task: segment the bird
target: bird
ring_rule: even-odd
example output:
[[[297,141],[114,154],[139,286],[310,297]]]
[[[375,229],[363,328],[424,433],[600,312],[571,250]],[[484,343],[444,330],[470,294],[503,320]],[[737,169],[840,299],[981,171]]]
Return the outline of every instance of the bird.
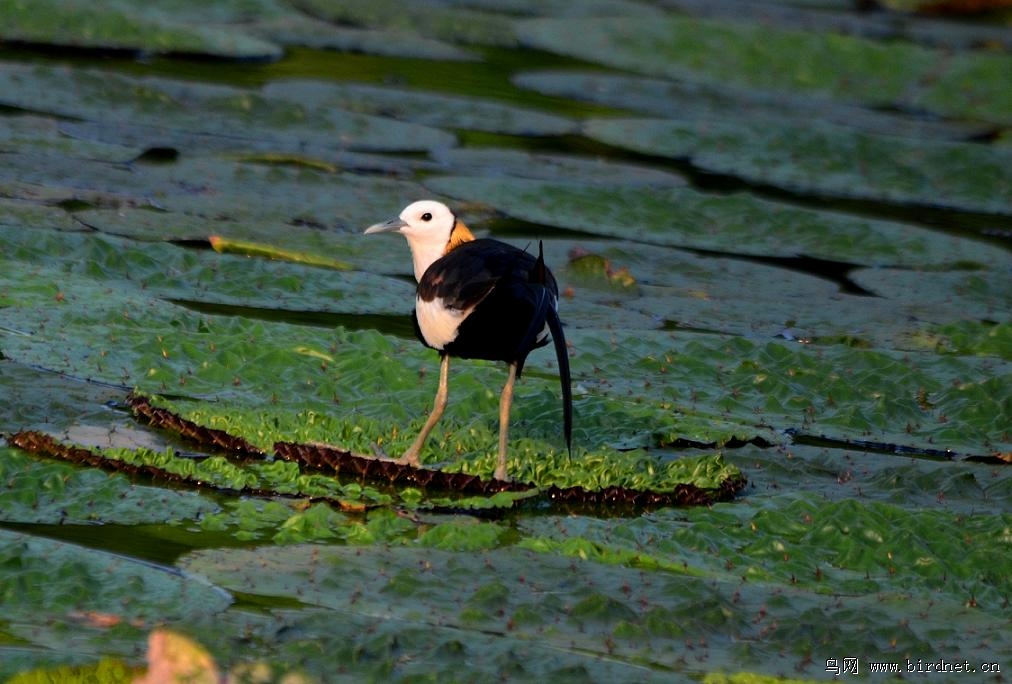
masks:
[[[448,401],[448,377],[450,357],[504,361],[509,369],[500,398],[498,455],[494,478],[505,481],[509,479],[506,462],[509,421],[515,382],[521,375],[529,352],[552,341],[557,360],[561,387],[564,437],[568,451],[572,452],[572,397],[568,351],[558,310],[558,288],[555,278],[545,264],[541,241],[537,257],[522,249],[492,238],[477,238],[446,204],[433,200],[419,200],[408,205],[397,217],[368,227],[363,234],[401,233],[409,244],[417,286],[413,312],[414,330],[420,342],[440,353],[439,382],[431,413],[414,441],[398,462],[421,468],[420,454],[426,439],[443,414]]]

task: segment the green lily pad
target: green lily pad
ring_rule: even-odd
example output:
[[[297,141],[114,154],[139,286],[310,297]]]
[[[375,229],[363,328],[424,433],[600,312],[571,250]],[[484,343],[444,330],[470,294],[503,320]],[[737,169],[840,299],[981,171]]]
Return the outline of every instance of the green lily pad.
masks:
[[[510,178],[448,177],[426,179],[426,187],[457,198],[477,197],[513,217],[540,224],[660,245],[697,248],[741,254],[788,256],[804,255],[867,265],[926,266],[1004,263],[1005,257],[989,247],[899,223],[847,217],[839,214],[802,209],[756,198],[747,194],[713,195],[682,188],[597,187],[593,185]]]
[[[142,153],[141,149],[124,145],[103,143],[99,141],[81,140],[65,136],[58,123],[50,118],[28,115],[9,118],[4,127],[0,127],[0,148],[4,153],[17,152],[27,152],[37,154],[50,154],[62,159],[77,158],[125,163]]]
[[[583,363],[592,364],[607,380],[598,390],[619,397],[632,392],[660,397],[658,404],[672,408],[706,406],[744,424],[758,424],[789,430],[802,435],[944,450],[983,455],[1010,450],[1007,415],[1009,367],[1005,362],[991,358],[939,356],[856,349],[841,346],[813,348],[794,342],[709,339],[698,336],[689,340],[663,333],[644,331],[617,346],[573,331],[572,338]]]
[[[99,3],[46,1],[35,2],[30,9],[16,0],[1,0],[0,12],[6,19],[0,29],[0,38],[7,41],[80,48],[127,50],[143,53],[182,53],[246,59],[276,59],[282,55],[281,46],[257,38],[233,27],[203,25],[196,22],[179,21],[169,12],[159,11],[156,6],[124,0],[105,0]]]
[[[841,448],[835,444],[810,445],[793,443],[772,449],[749,445],[725,452],[728,462],[736,465],[749,475],[749,486],[744,493],[756,510],[767,509],[774,510],[793,503],[802,496],[801,490],[783,486],[786,482],[805,481],[804,492],[817,492],[825,502],[847,502],[882,503],[894,507],[951,517],[980,515],[982,511],[1004,511],[1012,501],[1012,470],[986,462],[933,460],[922,458],[891,458],[881,452]]]
[[[156,124],[229,139],[238,147],[244,139],[268,141],[277,149],[299,151],[307,144],[339,149],[417,151],[454,144],[453,135],[422,126],[348,112],[341,109],[306,106],[296,100],[265,96],[254,90],[153,77],[133,77],[101,70],[9,64],[0,76],[0,104],[28,110],[110,123],[117,122]]]
[[[559,116],[477,98],[468,98],[408,89],[346,83],[340,84],[303,80],[287,80],[268,83],[261,91],[265,97],[294,101],[319,109],[339,108],[362,114],[381,116],[443,129],[461,129],[520,135],[562,135],[575,132],[578,127],[574,121]]]
[[[467,554],[416,548],[289,547],[285,549],[198,551],[182,559],[182,566],[234,591],[274,597],[295,595],[327,614],[337,611],[347,619],[331,624],[328,638],[371,657],[348,661],[363,667],[394,667],[395,654],[411,654],[398,665],[398,672],[409,676],[416,667],[447,667],[466,657],[473,668],[491,668],[500,673],[507,663],[515,676],[530,676],[571,663],[599,673],[644,681],[671,676],[671,667],[683,672],[723,668],[731,660],[774,672],[819,645],[861,650],[870,658],[890,656],[890,641],[904,653],[958,645],[968,629],[996,630],[1001,615],[962,606],[966,586],[954,576],[939,589],[940,568],[925,567],[917,572],[933,588],[929,600],[915,591],[881,589],[840,600],[819,590],[833,574],[866,576],[859,554],[834,549],[865,545],[880,551],[884,564],[870,564],[866,585],[890,582],[885,549],[891,538],[878,542],[854,529],[853,537],[844,534],[817,559],[780,560],[782,553],[770,552],[767,563],[778,573],[807,570],[788,590],[765,583],[761,568],[727,564],[719,548],[737,542],[757,547],[776,542],[775,534],[819,534],[824,520],[835,530],[838,525],[885,524],[894,519],[889,508],[864,511],[855,505],[793,509],[785,517],[757,516],[758,534],[726,512],[721,513],[734,531],[726,541],[716,536],[718,548],[702,546],[698,535],[713,534],[696,523],[685,526],[679,540],[658,544],[658,553],[633,549],[649,544],[659,521],[639,520],[617,525],[599,524],[616,530],[607,542],[594,542],[596,521],[538,518],[531,521],[540,529],[565,530],[570,543],[557,551],[535,541],[529,550],[502,548]],[[684,652],[680,644],[705,639],[707,647],[690,666],[677,666]],[[922,621],[905,623],[886,616],[934,605]],[[1000,525],[979,517],[970,524],[985,537],[1000,534]],[[308,633],[315,632],[313,612],[287,612]],[[887,626],[880,633],[854,628],[870,619]],[[720,567],[715,576],[695,576],[701,567]],[[817,643],[797,638],[801,631],[813,631]],[[969,657],[988,658],[986,643]],[[673,559],[670,569],[654,560],[659,555]],[[436,655],[447,650],[457,654],[449,663]],[[525,657],[521,665],[510,653],[521,647]],[[688,546],[687,553],[668,554],[675,545]],[[753,646],[744,653],[735,646],[744,639]],[[564,646],[576,639],[582,646],[577,651]],[[896,555],[894,562],[906,565],[907,555]],[[842,566],[836,569],[826,561],[836,558]],[[976,540],[972,546],[983,551],[987,545]],[[478,525],[494,535],[495,525]],[[484,655],[470,659],[473,648]],[[783,626],[768,629],[766,620]],[[496,636],[488,642],[478,634]],[[597,660],[606,650],[604,665]]]
[[[407,57],[434,60],[472,61],[477,59],[476,55],[447,41],[435,39],[409,31],[375,30],[356,28],[324,21],[297,12],[260,20],[249,26],[248,30],[270,41],[289,46],[300,46],[321,49],[338,50],[344,52],[397,57]]]
[[[375,250],[382,241],[360,239],[362,229],[422,192],[416,184],[386,179],[363,179],[353,174],[335,174],[311,168],[254,164],[216,158],[194,159],[166,166],[148,166],[133,170],[124,166],[84,161],[70,169],[56,159],[12,153],[0,173],[0,192],[19,199],[57,203],[84,202],[92,208],[114,209],[118,212],[81,214],[91,228],[144,239],[206,238],[215,234],[237,239],[264,241],[277,239],[278,229],[287,229],[283,248],[337,250],[341,252]],[[355,233],[355,240],[343,240],[325,230],[333,225],[342,233]],[[205,182],[194,186],[191,178],[201,178]]]
[[[933,350],[940,353],[995,355],[1007,360],[1012,360],[1012,324],[988,322],[959,322],[939,326],[929,331],[911,335],[913,344],[918,348]]]
[[[5,484],[0,490],[0,506],[4,522],[60,524],[83,524],[112,523],[130,525],[196,518],[217,509],[217,505],[195,494],[132,484],[122,476],[111,476],[96,470],[84,470],[65,464],[39,462],[12,448],[0,447],[0,478]]]
[[[403,313],[412,293],[411,287],[401,281],[360,271],[346,271],[302,263],[186,249],[161,243],[132,243],[124,238],[91,234],[33,231],[25,232],[1,231],[0,240],[8,257],[16,257],[37,267],[44,264],[68,276],[68,283],[76,280],[75,275],[109,280],[136,282],[153,296],[207,306],[215,304],[273,309],[282,317],[285,309],[294,313]],[[347,296],[350,291],[360,292],[360,296]],[[72,292],[64,295],[77,299]],[[87,288],[87,278],[80,287]]]
[[[170,569],[108,553],[18,532],[0,530],[0,595],[4,596],[4,619],[2,627],[7,643],[0,645],[0,675],[9,676],[19,670],[19,644],[9,642],[12,636],[25,645],[50,652],[51,661],[81,660],[82,656],[99,649],[110,654],[130,655],[137,640],[143,639],[145,627],[166,620],[192,619],[198,616],[212,616],[226,609],[232,598],[224,591],[192,576]],[[89,623],[91,615],[110,616],[118,626],[110,631]],[[72,646],[67,647],[66,634],[75,634]]]
[[[834,33],[775,27],[756,22],[744,23],[670,15],[660,18],[623,17],[617,18],[535,19],[518,22],[516,29],[523,44],[647,75],[690,81],[725,83],[769,90],[798,91],[881,106],[924,106],[942,114],[1007,124],[1012,116],[1012,101],[1006,78],[1012,58],[1003,53],[965,52],[954,54],[898,41],[887,43]]]
[[[686,160],[706,171],[741,177],[753,183],[779,187],[806,194],[851,198],[855,197],[900,203],[915,203],[999,214],[1012,214],[1006,191],[1012,186],[1012,154],[1005,150],[973,143],[941,142],[856,132],[821,122],[809,124],[752,115],[747,122],[724,119],[671,120],[615,119],[587,121],[585,131],[593,139],[640,152]]]
[[[512,80],[516,85],[542,94],[591,102],[626,111],[634,111],[661,118],[695,122],[713,119],[720,122],[737,121],[743,126],[756,119],[772,120],[774,124],[791,125],[807,128],[815,121],[871,134],[898,136],[920,139],[959,141],[988,134],[991,128],[985,124],[962,121],[926,119],[913,113],[876,110],[844,100],[799,92],[773,91],[722,82],[673,80],[585,70],[544,70],[516,74]]]
[[[437,151],[434,155],[435,159],[449,171],[455,175],[481,177],[503,175],[547,180],[576,182],[605,185],[681,186],[687,182],[680,176],[651,167],[597,158],[591,159],[581,156],[530,152],[512,149],[483,147],[479,148],[455,148]]]
[[[0,83],[0,434],[29,428],[108,457],[74,466],[0,446],[0,583],[11,597],[0,619],[0,676],[112,678],[139,664],[148,633],[161,624],[194,638],[238,681],[311,680],[769,681],[777,677],[826,679],[825,659],[852,656],[900,665],[954,653],[975,663],[1010,661],[1007,595],[1010,468],[1009,256],[1006,250],[1009,44],[1002,27],[855,11],[841,0],[792,3],[432,0],[413,3],[261,0],[46,2],[16,17],[91,46],[83,21],[122,22],[127,45],[182,27],[197,42],[248,36],[286,54],[278,62],[202,60],[148,46],[76,50],[7,41]],[[551,490],[474,496],[412,486],[368,484],[191,442],[127,413],[127,390],[270,449],[272,439],[306,439],[397,455],[414,436],[432,404],[439,357],[412,338],[412,261],[402,238],[362,237],[362,228],[396,215],[407,202],[434,194],[474,229],[532,250],[540,238],[558,283],[573,372],[576,419],[572,459],[562,447],[557,370],[550,350],[532,353],[514,403],[509,466],[524,479],[597,485],[749,480],[732,502],[691,509],[582,508],[547,499]],[[453,361],[449,408],[422,455],[429,468],[488,473],[494,460],[501,364]],[[657,145],[643,145],[639,124],[607,117],[651,116]],[[209,250],[212,235],[246,246],[243,254]],[[231,596],[194,577],[192,569],[222,584]],[[345,271],[296,262],[306,255]]]
[[[303,12],[335,23],[382,30],[396,36],[397,32],[406,32],[455,44],[472,45],[512,46],[516,44],[512,20],[508,17],[497,13],[455,8],[446,8],[439,4],[423,2],[408,5],[392,0],[294,0],[292,4]]]
[[[21,229],[26,226],[57,229],[66,231],[81,230],[87,229],[75,221],[69,213],[61,208],[49,206],[25,199],[0,199],[0,226],[7,228],[13,227]]]

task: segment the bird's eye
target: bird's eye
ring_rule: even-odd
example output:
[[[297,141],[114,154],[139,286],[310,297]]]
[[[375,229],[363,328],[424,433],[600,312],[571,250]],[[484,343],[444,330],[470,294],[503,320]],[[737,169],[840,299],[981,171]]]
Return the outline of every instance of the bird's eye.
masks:
[[[428,212],[427,212],[423,214],[422,214],[421,218],[422,220],[427,222],[431,220],[432,218],[432,214]]]

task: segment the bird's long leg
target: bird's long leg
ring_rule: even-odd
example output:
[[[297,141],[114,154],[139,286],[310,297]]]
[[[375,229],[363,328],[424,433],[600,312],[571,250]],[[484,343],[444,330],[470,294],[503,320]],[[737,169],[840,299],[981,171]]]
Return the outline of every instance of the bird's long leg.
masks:
[[[499,449],[497,466],[493,477],[499,480],[507,480],[506,456],[508,439],[509,419],[515,381],[517,373],[517,363],[509,363],[508,377],[501,395],[499,419],[500,423],[499,434]]]
[[[419,456],[420,452],[430,432],[442,416],[447,404],[448,396],[448,379],[449,355],[444,354],[441,359],[439,383],[432,410],[420,432],[412,444],[398,461],[416,467],[421,467]]]

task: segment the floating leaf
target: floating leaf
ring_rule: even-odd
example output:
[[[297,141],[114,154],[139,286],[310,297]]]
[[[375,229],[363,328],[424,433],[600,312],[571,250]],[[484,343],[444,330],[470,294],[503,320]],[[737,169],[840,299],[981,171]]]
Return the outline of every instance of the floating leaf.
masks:
[[[647,166],[620,162],[609,159],[545,153],[534,153],[521,150],[492,147],[475,148],[455,148],[437,151],[434,157],[451,172],[456,175],[479,177],[504,175],[526,178],[604,185],[680,186],[687,184],[683,178],[675,174]]]
[[[0,30],[0,38],[12,42],[20,42],[68,47],[125,50],[141,53],[183,53],[247,59],[277,59],[283,54],[279,45],[260,40],[233,27],[203,25],[179,20],[172,13],[159,11],[155,6],[141,5],[127,1],[107,0],[101,3],[63,2],[56,0],[41,0],[34,2],[31,9],[16,0],[0,0],[0,14],[6,18]]]
[[[511,18],[494,13],[461,9],[448,9],[439,4],[423,3],[406,5],[394,0],[294,0],[293,5],[309,14],[325,18],[333,23],[382,29],[388,32],[406,32],[429,38],[435,38],[455,44],[509,46],[516,44]]]
[[[214,615],[225,609],[232,600],[227,593],[199,579],[159,566],[96,550],[8,530],[0,530],[0,594],[4,596],[5,632],[17,636],[26,643],[52,647],[62,644],[54,660],[80,659],[81,650],[101,648],[111,655],[132,653],[134,640],[143,633],[143,625],[170,620],[191,619]],[[91,626],[75,617],[88,611],[111,612],[121,616],[124,624],[117,628],[114,639],[106,635],[103,627]],[[17,671],[16,649],[0,645],[0,674],[9,675]],[[68,629],[75,633],[75,647],[68,650],[65,638]]]
[[[303,80],[285,80],[267,84],[261,91],[265,97],[295,101],[320,109],[339,108],[364,114],[375,115],[446,129],[462,129],[520,135],[560,135],[575,132],[576,122],[559,116],[473,97],[469,98],[409,89],[353,84],[337,84]]]
[[[789,205],[763,200],[745,194],[717,195],[681,188],[600,187],[576,183],[550,182],[511,178],[441,177],[425,181],[435,191],[462,198],[475,196],[514,217],[531,222],[660,245],[716,250],[725,253],[788,256],[806,255],[867,265],[914,266],[962,263],[989,264],[1005,260],[988,247],[900,223],[848,217],[839,214],[802,209]]]
[[[770,185],[817,196],[854,197],[899,203],[915,203],[999,214],[1012,214],[1006,191],[1012,184],[1012,152],[975,143],[941,142],[856,132],[821,122],[807,123],[752,115],[747,121],[711,118],[695,120],[608,119],[587,121],[586,130],[590,137],[610,144],[648,154],[687,160],[705,171],[739,177],[758,185]]]
[[[363,53],[369,55],[418,58],[432,60],[473,61],[477,59],[476,55],[447,41],[435,39],[409,31],[371,30],[341,25],[298,14],[292,13],[259,21],[248,27],[249,31],[272,41],[289,46],[302,46],[311,48],[337,50],[347,53]]]
[[[0,480],[5,484],[0,490],[0,507],[5,522],[59,524],[79,524],[112,523],[126,525],[193,519],[216,510],[218,506],[211,501],[190,493],[133,484],[123,476],[110,476],[97,470],[75,468],[66,464],[37,461],[12,448],[0,447]]]
[[[744,127],[758,119],[778,125],[794,125],[804,130],[816,123],[833,125],[847,131],[937,141],[960,141],[990,134],[991,127],[985,124],[960,121],[930,119],[908,112],[873,109],[853,103],[848,99],[835,99],[801,91],[767,90],[720,81],[672,80],[586,70],[541,70],[514,75],[513,82],[517,85],[543,94],[592,102],[625,111],[634,111],[657,117],[685,122],[715,120],[719,122],[737,121]]]
[[[385,150],[421,150],[453,144],[453,135],[422,126],[348,112],[342,109],[307,106],[295,100],[267,96],[254,90],[153,77],[138,78],[101,70],[7,64],[0,74],[0,103],[14,107],[111,123],[118,122],[153,124],[181,128],[190,132],[230,139],[234,146],[241,147],[244,140],[269,141],[276,148],[299,153],[306,144],[334,149]]]
[[[1012,116],[1012,97],[1005,83],[1012,59],[1003,53],[967,52],[952,54],[898,41],[887,43],[835,33],[773,27],[759,22],[743,23],[670,15],[660,18],[629,17],[561,19],[536,19],[519,22],[516,28],[524,44],[606,65],[679,80],[725,83],[771,90],[800,91],[881,106],[909,106],[926,105],[943,114],[1006,124]]]

